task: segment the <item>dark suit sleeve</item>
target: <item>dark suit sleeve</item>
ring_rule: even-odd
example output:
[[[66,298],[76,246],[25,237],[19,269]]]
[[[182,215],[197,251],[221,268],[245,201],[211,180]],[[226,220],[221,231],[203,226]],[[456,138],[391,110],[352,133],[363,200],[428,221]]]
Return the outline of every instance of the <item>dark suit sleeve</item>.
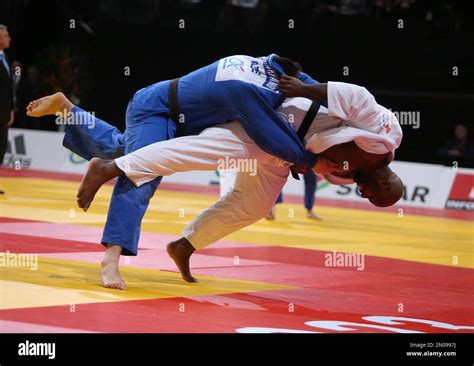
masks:
[[[0,125],[8,122],[10,118],[10,114],[13,109],[13,99],[12,80],[7,72],[3,66],[4,65],[0,65]]]

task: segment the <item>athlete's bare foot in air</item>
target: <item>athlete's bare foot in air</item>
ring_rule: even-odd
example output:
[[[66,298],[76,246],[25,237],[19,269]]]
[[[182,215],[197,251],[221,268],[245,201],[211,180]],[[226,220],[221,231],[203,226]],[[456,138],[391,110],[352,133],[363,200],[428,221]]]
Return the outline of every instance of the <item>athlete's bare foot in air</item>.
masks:
[[[97,192],[102,185],[111,179],[124,174],[120,169],[118,169],[114,161],[108,161],[98,158],[92,158],[89,163],[87,171],[81,182],[77,195],[78,206],[85,211],[89,208]]]
[[[120,246],[108,244],[104,257],[101,264],[102,267],[100,273],[101,280],[104,287],[113,289],[126,290],[126,285],[120,275],[119,268],[119,261],[122,249]]]
[[[195,249],[191,244],[186,238],[182,238],[167,245],[167,251],[169,255],[175,262],[181,274],[183,279],[187,282],[195,283],[199,281],[191,275],[189,264],[189,259]]]
[[[30,102],[26,108],[28,116],[35,117],[41,117],[47,115],[55,115],[58,113],[62,114],[65,112],[70,112],[74,106],[65,96],[63,93],[59,92]]]

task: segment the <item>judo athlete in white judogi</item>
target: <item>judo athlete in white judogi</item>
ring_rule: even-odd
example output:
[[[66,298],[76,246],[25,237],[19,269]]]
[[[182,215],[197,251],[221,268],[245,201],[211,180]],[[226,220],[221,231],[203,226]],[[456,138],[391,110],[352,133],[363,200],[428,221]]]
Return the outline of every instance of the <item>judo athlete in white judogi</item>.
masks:
[[[93,197],[100,186],[113,177],[125,174],[137,187],[162,176],[189,170],[214,170],[221,168],[224,161],[233,161],[238,172],[233,189],[218,201],[199,215],[185,228],[182,238],[168,245],[168,252],[175,261],[184,279],[189,282],[196,282],[189,269],[189,258],[193,252],[209,245],[231,233],[255,222],[264,217],[270,210],[288,177],[290,164],[263,151],[247,134],[238,121],[204,130],[199,136],[188,136],[152,144],[109,162],[94,158],[81,185],[79,199],[82,191]],[[346,83],[331,82],[319,85],[326,89],[328,109],[321,107],[304,138],[305,149],[339,163],[346,162],[348,166],[347,173],[340,175],[325,175],[326,180],[336,184],[358,183],[362,196],[379,206],[392,205],[400,199],[403,192],[403,186],[400,180],[388,167],[402,139],[401,128],[395,116],[391,111],[376,103],[375,98],[364,88]],[[307,98],[289,98],[277,109],[294,129],[298,129],[311,103]],[[256,168],[251,171],[240,171],[237,161],[256,160]]]

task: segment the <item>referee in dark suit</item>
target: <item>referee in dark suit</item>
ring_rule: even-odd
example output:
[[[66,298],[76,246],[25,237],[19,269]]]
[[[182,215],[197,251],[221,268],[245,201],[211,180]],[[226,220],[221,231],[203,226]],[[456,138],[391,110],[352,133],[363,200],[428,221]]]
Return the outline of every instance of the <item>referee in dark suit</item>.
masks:
[[[2,165],[8,142],[8,127],[12,125],[14,120],[13,92],[12,85],[12,70],[4,52],[5,49],[9,48],[11,39],[7,27],[0,24],[0,166]],[[5,193],[0,190],[0,194]]]

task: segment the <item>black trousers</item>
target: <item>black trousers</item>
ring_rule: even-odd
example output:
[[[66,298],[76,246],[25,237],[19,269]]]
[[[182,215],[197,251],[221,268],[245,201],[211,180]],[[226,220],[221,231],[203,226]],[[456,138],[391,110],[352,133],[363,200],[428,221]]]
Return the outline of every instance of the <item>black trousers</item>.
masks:
[[[7,147],[8,143],[8,127],[6,123],[2,123],[1,125],[0,123],[0,167],[3,163],[4,157]]]

